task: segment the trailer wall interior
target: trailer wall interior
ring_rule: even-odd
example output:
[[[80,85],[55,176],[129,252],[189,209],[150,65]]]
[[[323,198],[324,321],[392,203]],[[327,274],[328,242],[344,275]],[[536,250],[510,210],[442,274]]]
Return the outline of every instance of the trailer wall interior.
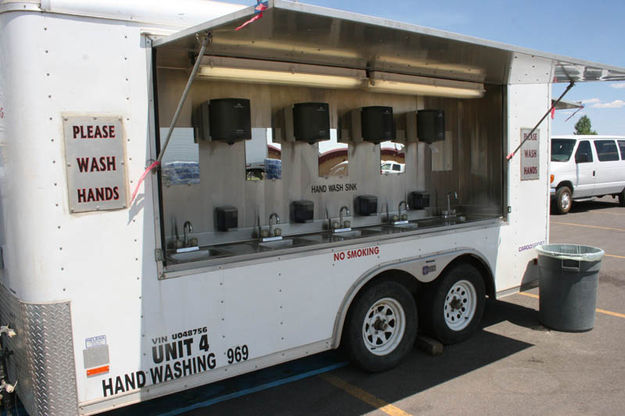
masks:
[[[73,0],[0,1],[0,239],[2,262],[0,273],[0,325],[9,325],[18,335],[1,337],[2,347],[8,350],[6,382],[19,381],[17,393],[31,415],[92,414],[197,386],[337,347],[350,305],[360,290],[381,277],[402,281],[412,289],[424,288],[461,260],[479,267],[490,296],[509,293],[536,279],[533,248],[548,237],[548,120],[539,125],[528,152],[505,161],[551,104],[550,81],[625,79],[625,70],[375,18],[278,0],[270,1],[263,18],[237,32],[233,29],[254,15],[253,9],[213,2],[180,1],[173,7],[136,0],[121,5]],[[203,104],[224,98],[249,99],[250,140],[222,142],[201,122]],[[211,63],[240,58],[265,68],[289,66],[291,75],[315,66],[310,78],[286,85],[255,78],[228,80],[210,78]],[[158,173],[148,174],[134,202],[130,197],[144,171],[157,157],[198,52],[198,38],[210,31],[212,38],[183,107]],[[313,102],[328,110],[328,140],[294,141],[293,105]],[[394,130],[380,144],[363,141],[362,107],[392,107]],[[419,110],[444,111],[444,140],[419,137]],[[349,74],[350,87],[311,86],[316,75]],[[376,91],[407,79],[431,92]],[[440,89],[467,87],[474,98],[450,97]]]
[[[194,83],[187,103],[177,124],[177,133],[187,137],[184,160],[196,160],[198,170],[190,180],[165,169],[162,192],[164,233],[168,242],[174,241],[176,227],[181,238],[184,222],[190,221],[200,246],[252,240],[259,225],[267,229],[269,215],[275,211],[281,219],[279,226],[285,235],[297,235],[327,230],[328,218],[338,220],[341,206],[349,206],[352,227],[383,224],[387,213],[398,215],[398,206],[413,190],[430,194],[430,207],[404,210],[412,220],[438,214],[447,207],[447,195],[452,191],[457,193],[450,203],[470,221],[503,217],[503,138],[504,87],[489,84],[483,98],[469,100],[384,94],[318,88],[286,87],[198,80]],[[367,106],[392,106],[397,126],[412,121],[416,130],[416,111],[420,109],[439,109],[444,111],[446,140],[430,145],[403,137],[380,145],[350,139],[350,129],[343,129],[343,139],[338,142],[338,119],[351,117],[351,112]],[[204,102],[225,97],[250,99],[253,139],[232,144],[215,141],[194,140],[192,111]],[[272,124],[295,104],[308,102],[330,103],[332,140],[313,144],[275,139],[286,128]],[[165,64],[163,69],[158,69],[159,131],[165,134],[178,101],[161,98],[178,96],[186,84],[188,72],[168,69]],[[250,178],[249,165],[251,146],[257,141],[266,147],[269,139],[269,148],[280,147],[281,174],[279,179]],[[238,229],[220,233],[216,228],[215,209],[221,206],[234,206],[238,212]],[[291,201],[310,200],[314,205],[314,219],[311,223],[299,224],[289,222]],[[377,196],[379,216],[358,216],[353,203],[360,194]],[[387,174],[380,169],[381,162],[398,156],[387,156],[386,143],[397,149],[406,171],[400,174]],[[343,151],[327,168],[323,166],[325,156],[332,147]],[[334,176],[332,171],[338,164],[342,170]]]

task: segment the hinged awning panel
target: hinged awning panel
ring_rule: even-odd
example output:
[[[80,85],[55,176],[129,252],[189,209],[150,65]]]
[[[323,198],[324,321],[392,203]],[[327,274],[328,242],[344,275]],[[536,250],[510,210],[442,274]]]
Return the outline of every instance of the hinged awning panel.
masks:
[[[625,81],[625,69],[546,53],[404,23],[368,16],[282,0],[271,0],[262,18],[238,31],[234,29],[254,15],[254,7],[250,7],[191,28],[154,42],[155,47],[163,50],[165,56],[182,56],[181,51],[196,51],[198,46],[196,32],[211,31],[213,40],[206,54],[214,55],[342,67],[347,68],[497,84],[512,84],[581,81]]]

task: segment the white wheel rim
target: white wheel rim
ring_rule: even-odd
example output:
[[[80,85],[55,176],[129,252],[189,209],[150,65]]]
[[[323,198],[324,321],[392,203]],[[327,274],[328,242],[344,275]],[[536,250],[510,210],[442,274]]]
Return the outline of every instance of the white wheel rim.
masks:
[[[406,321],[404,309],[398,301],[392,298],[382,298],[375,302],[368,311],[365,317],[362,328],[362,335],[364,343],[368,351],[373,354],[379,356],[387,355],[394,351],[401,342],[405,331]]]
[[[570,204],[570,194],[566,193],[563,193],[561,196],[561,208],[562,210],[566,210],[569,208]]]
[[[466,328],[472,321],[475,315],[477,300],[477,296],[475,288],[473,284],[466,280],[462,280],[455,283],[448,292],[446,296],[443,311],[446,324],[452,331],[460,331]]]

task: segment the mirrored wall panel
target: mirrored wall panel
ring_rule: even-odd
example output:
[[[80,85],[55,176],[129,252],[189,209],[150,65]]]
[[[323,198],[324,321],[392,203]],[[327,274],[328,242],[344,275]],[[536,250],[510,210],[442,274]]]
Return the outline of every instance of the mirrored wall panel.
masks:
[[[319,147],[318,164],[319,177],[342,176],[348,176],[348,145],[344,143],[338,143],[337,129],[330,129],[330,140],[322,141],[318,143]]]
[[[405,173],[406,167],[406,154],[405,145],[398,142],[386,141],[380,143],[380,173],[383,175],[396,175]]]
[[[273,141],[272,129],[266,128],[252,128],[252,136],[251,140],[245,142],[245,157],[246,179],[249,181],[261,181],[267,179],[281,179],[282,175],[282,155],[281,144]]]
[[[164,186],[199,184],[200,180],[199,157],[199,149],[198,144],[194,139],[194,128],[174,128],[169,144],[161,163],[161,173]],[[169,128],[160,128],[160,135],[161,143],[164,144]]]

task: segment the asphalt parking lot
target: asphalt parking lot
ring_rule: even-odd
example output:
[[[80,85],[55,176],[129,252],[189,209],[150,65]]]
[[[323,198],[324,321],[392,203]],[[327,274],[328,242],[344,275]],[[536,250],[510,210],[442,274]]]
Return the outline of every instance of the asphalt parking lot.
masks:
[[[600,274],[595,327],[590,332],[568,333],[548,330],[539,323],[537,289],[488,302],[481,330],[470,340],[462,344],[446,347],[442,355],[430,356],[416,348],[399,367],[381,374],[367,374],[332,357],[328,358],[330,370],[302,378],[294,370],[290,382],[265,389],[248,389],[249,394],[227,394],[218,400],[200,401],[191,398],[176,409],[158,414],[211,415],[389,415],[622,415],[625,411],[625,226],[625,208],[619,207],[616,200],[608,197],[576,204],[567,216],[551,216],[551,243],[574,243],[601,247],[606,253]]]

